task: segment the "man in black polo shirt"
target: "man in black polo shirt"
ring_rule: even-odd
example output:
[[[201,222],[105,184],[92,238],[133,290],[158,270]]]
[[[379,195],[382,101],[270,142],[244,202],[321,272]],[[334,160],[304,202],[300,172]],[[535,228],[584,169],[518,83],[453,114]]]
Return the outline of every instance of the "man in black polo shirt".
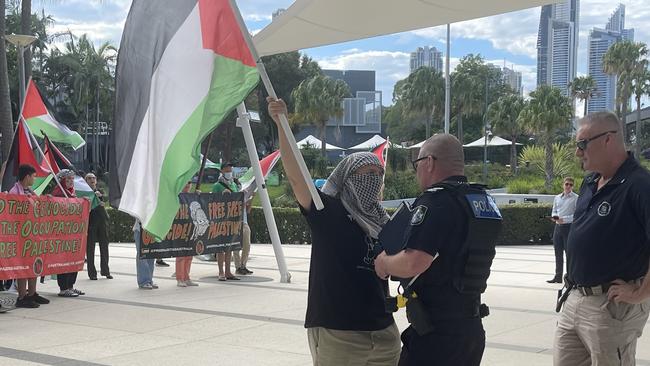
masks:
[[[648,274],[650,258],[650,173],[639,165],[626,151],[619,119],[613,114],[606,111],[585,116],[579,123],[576,154],[581,160],[584,169],[593,173],[586,177],[581,188],[567,245],[567,271],[569,292],[557,325],[554,349],[554,362],[555,366],[598,365],[634,365],[637,338],[641,336],[650,308],[650,278]]]
[[[388,218],[379,201],[384,172],[377,156],[369,152],[351,154],[338,164],[319,193],[324,206],[322,210],[317,210],[310,195],[308,184],[302,177],[279,120],[279,114],[287,114],[285,103],[268,97],[270,115],[278,125],[283,166],[301,210],[311,230],[312,239],[307,306],[305,325],[308,331],[308,339],[314,366],[360,365],[395,366],[398,362],[400,345],[398,330],[391,313],[386,312],[384,303],[388,286],[387,281],[379,279],[374,272],[374,251],[379,231]]]

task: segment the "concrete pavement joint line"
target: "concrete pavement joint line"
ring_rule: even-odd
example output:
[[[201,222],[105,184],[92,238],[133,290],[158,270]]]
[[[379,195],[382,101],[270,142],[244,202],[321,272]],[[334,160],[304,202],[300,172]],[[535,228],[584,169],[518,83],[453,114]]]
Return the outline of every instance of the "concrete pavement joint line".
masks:
[[[108,303],[120,305],[135,306],[163,310],[185,312],[192,313],[210,315],[244,319],[259,321],[263,322],[293,325],[303,325],[305,322],[292,319],[272,317],[239,313],[191,308],[156,304],[149,304],[145,303],[121,300],[81,296],[77,300],[96,302]]]
[[[0,347],[0,357],[9,358],[13,359],[50,365],[58,365],[63,364],[67,365],[90,366],[107,366],[102,364],[84,361],[61,357],[38,353],[3,347]]]
[[[215,282],[196,279],[192,279],[193,282],[203,283],[216,285],[221,286],[242,286],[256,288],[277,290],[299,292],[307,292],[307,289],[288,287],[281,287],[262,285],[257,284],[253,283],[246,283],[245,281],[231,282]],[[111,273],[116,275],[125,276],[136,277],[136,274],[129,273],[123,272],[113,272]],[[154,276],[153,278],[160,280],[165,280],[176,281],[176,279],[171,277],[163,276]]]

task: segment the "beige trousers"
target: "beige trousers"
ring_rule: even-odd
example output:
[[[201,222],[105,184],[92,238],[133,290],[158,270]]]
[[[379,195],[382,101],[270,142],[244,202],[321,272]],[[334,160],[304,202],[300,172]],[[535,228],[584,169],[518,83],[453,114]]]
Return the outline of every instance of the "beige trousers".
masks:
[[[251,235],[251,231],[249,226],[247,223],[243,223],[242,236],[242,245],[241,256],[239,251],[233,251],[235,267],[237,269],[241,268],[246,266],[249,256],[251,243],[250,241]]]
[[[608,302],[607,294],[592,296],[585,296],[574,289],[565,302],[557,324],[554,342],[554,366],[584,366],[635,365],[636,341],[641,335],[649,314],[650,300],[638,305],[623,303]]]
[[[334,330],[320,327],[308,328],[308,339],[314,366],[396,366],[399,360],[401,343],[397,326],[395,323],[384,329],[377,331],[348,331]]]

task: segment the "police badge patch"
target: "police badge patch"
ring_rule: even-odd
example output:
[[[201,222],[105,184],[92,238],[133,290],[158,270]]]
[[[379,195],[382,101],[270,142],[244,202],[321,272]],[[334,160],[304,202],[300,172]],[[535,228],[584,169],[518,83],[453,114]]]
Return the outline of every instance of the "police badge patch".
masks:
[[[425,216],[428,209],[426,206],[421,205],[417,207],[416,207],[413,213],[411,220],[411,224],[412,226],[416,226],[420,224],[424,221]]]
[[[609,202],[605,201],[604,201],[598,206],[598,210],[597,211],[599,216],[603,217],[608,216],[611,210],[611,206]]]

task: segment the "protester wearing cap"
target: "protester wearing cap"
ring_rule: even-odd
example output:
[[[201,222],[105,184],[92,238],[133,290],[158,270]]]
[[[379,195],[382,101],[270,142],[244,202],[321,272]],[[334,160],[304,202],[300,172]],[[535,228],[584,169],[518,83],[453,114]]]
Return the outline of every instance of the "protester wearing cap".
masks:
[[[108,215],[105,209],[104,198],[104,194],[102,190],[97,187],[97,177],[92,173],[85,174],[85,180],[100,201],[99,205],[90,211],[89,219],[86,254],[87,262],[87,269],[88,275],[91,280],[97,280],[97,272],[94,261],[95,253],[95,243],[98,242],[100,250],[100,274],[108,279],[113,279],[109,269],[109,243],[107,235],[107,229]]]
[[[16,308],[38,308],[42,304],[49,304],[49,300],[39,295],[36,291],[37,281],[36,277],[25,279],[17,279],[16,282],[18,294],[18,298],[16,304]],[[31,188],[34,182],[36,172],[35,168],[28,164],[19,165],[18,174],[18,180],[15,184],[9,191],[10,194],[25,195],[33,195],[34,193]]]
[[[57,173],[57,179],[60,184],[57,184],[51,193],[52,196],[59,197],[67,197],[69,198],[76,197],[74,186],[74,180],[75,174],[72,170],[64,169]],[[60,290],[57,296],[64,297],[77,297],[80,295],[85,295],[85,293],[80,290],[74,288],[77,277],[77,272],[70,272],[70,273],[57,274],[57,280]]]
[[[279,115],[288,113],[284,102],[268,98],[270,115],[278,125],[283,166],[301,210],[310,228],[312,238],[307,308],[305,323],[308,333],[308,339],[314,365],[397,365],[400,349],[399,333],[391,313],[386,312],[384,302],[387,295],[387,281],[377,278],[374,269],[374,250],[381,227],[389,220],[379,201],[384,172],[377,156],[371,153],[357,153],[349,155],[338,164],[320,193],[324,208],[320,211],[316,209],[306,182],[303,178],[279,120]]]
[[[643,168],[625,148],[624,136],[619,119],[611,112],[600,112],[588,115],[579,121],[576,137],[576,156],[581,160],[584,170],[592,172],[584,180],[580,191],[567,244],[567,279],[565,287],[568,295],[559,299],[565,300],[557,325],[554,344],[554,365],[559,366],[592,365],[634,365],[637,340],[641,335],[647,320],[650,307],[650,172]]]

